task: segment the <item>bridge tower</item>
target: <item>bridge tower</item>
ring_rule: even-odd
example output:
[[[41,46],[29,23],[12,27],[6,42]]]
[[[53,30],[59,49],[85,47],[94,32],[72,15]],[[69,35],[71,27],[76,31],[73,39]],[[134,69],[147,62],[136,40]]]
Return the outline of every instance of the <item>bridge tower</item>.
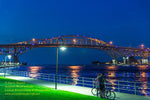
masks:
[[[123,57],[123,64],[126,64],[126,59],[127,58]]]
[[[130,60],[129,62],[129,57],[127,55],[126,60],[126,64],[129,64]]]
[[[114,59],[113,57],[112,62],[113,66],[114,65],[118,64],[117,59]]]
[[[110,50],[106,50],[108,51],[104,51],[112,58],[112,64],[114,65],[118,64],[118,58],[120,57],[120,53],[116,51]]]

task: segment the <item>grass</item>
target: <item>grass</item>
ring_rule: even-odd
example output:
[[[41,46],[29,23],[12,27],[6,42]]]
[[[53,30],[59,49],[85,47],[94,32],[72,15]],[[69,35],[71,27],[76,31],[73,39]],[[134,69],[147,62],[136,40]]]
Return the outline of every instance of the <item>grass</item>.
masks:
[[[52,88],[48,88],[43,86],[27,83],[19,81],[6,78],[0,77],[0,100],[102,100],[101,98],[97,97],[84,95],[76,93],[65,91],[59,90],[55,90]]]

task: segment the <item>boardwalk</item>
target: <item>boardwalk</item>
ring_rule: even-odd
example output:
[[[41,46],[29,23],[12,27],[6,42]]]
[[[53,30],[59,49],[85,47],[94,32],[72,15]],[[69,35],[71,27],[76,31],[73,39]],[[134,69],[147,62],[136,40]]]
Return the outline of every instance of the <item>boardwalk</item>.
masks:
[[[54,82],[50,82],[41,80],[34,79],[26,77],[16,76],[11,75],[7,74],[6,77],[8,78],[17,80],[26,82],[39,85],[47,87],[54,88],[55,86]],[[59,84],[58,82],[58,90],[62,90],[74,92],[86,95],[90,95],[92,96],[91,92],[91,88],[76,86],[65,84]],[[120,93],[116,92],[117,97],[116,100],[150,100],[150,97],[140,96],[123,93]],[[3,73],[0,73],[0,76],[3,76]]]

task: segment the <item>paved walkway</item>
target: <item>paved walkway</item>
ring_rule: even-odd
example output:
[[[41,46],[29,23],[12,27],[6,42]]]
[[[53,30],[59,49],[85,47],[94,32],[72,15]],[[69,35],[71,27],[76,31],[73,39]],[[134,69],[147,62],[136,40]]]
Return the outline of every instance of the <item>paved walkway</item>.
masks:
[[[6,77],[7,78],[13,79],[26,82],[39,85],[47,87],[55,88],[55,86],[54,82],[50,82],[36,79],[34,79],[27,77],[16,76],[7,74]],[[58,83],[58,90],[64,90],[78,93],[86,95],[90,95],[92,96],[91,92],[91,88],[76,86],[66,84],[62,84]],[[117,96],[116,100],[150,100],[150,97],[141,96],[129,94],[116,92],[116,96]],[[3,76],[3,73],[0,73],[0,76]]]

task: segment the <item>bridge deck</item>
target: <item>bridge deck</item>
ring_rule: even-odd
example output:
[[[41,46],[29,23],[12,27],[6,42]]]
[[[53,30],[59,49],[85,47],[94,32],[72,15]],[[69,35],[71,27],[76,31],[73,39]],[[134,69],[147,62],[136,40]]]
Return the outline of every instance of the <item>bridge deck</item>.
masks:
[[[26,82],[39,85],[47,87],[54,88],[55,86],[54,82],[50,82],[41,80],[34,79],[26,77],[16,76],[7,74],[6,77],[8,78],[17,80]],[[65,84],[59,84],[58,82],[58,90],[62,90],[74,92],[86,95],[90,95],[92,96],[91,92],[91,88],[76,86]],[[150,97],[141,96],[129,94],[116,92],[116,96],[117,96],[116,100],[150,100]],[[0,76],[3,76],[3,73],[0,73]]]

